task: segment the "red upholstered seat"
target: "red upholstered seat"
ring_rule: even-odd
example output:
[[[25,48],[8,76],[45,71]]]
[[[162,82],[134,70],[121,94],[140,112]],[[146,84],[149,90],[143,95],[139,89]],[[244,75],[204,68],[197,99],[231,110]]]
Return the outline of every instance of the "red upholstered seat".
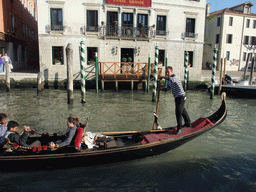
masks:
[[[80,127],[78,127],[76,131],[74,142],[74,146],[78,148],[79,149],[81,144],[82,138],[84,131],[84,129]]]
[[[155,142],[160,141],[160,139],[155,135],[157,134],[147,134],[149,135],[144,135],[143,138],[144,139],[140,142],[143,144]]]
[[[200,118],[195,121],[191,124],[192,128],[201,128],[211,126],[215,124],[213,123],[207,118],[200,117]]]

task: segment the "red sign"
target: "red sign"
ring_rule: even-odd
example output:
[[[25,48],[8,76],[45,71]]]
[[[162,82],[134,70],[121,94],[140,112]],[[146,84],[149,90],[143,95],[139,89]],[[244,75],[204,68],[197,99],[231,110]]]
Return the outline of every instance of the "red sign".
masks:
[[[109,4],[123,5],[132,6],[138,6],[147,7],[151,7],[151,0],[106,0],[106,3]]]

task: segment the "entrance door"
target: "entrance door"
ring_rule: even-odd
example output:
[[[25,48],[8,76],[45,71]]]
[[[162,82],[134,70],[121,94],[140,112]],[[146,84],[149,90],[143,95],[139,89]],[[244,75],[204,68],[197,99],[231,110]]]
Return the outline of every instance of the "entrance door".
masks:
[[[134,62],[134,49],[128,48],[121,48],[121,62]]]

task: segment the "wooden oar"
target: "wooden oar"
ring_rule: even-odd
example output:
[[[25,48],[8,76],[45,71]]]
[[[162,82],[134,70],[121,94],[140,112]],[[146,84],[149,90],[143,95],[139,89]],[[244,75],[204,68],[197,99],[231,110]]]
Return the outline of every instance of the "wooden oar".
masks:
[[[158,111],[159,107],[160,93],[160,80],[158,80],[157,83],[157,90],[158,92],[157,97],[156,112],[154,114],[154,118],[153,129],[152,127],[153,131],[155,129],[162,129],[159,123],[158,122]],[[158,76],[162,71],[162,69],[158,69]]]

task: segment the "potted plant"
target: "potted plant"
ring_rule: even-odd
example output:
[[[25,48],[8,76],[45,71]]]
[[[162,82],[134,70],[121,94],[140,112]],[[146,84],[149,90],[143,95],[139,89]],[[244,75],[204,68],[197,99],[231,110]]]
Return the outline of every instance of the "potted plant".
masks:
[[[92,65],[95,64],[95,61],[91,60],[89,62],[88,60],[88,65]]]

